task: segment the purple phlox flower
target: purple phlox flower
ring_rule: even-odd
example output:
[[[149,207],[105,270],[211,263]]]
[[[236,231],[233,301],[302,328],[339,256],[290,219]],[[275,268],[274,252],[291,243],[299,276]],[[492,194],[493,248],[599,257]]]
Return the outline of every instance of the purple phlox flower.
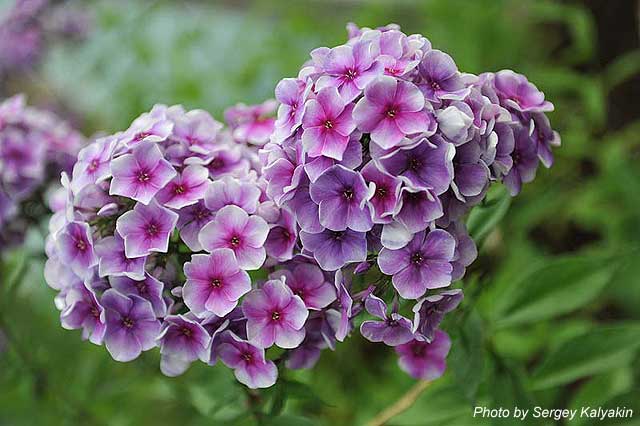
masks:
[[[240,268],[247,270],[254,270],[260,268],[265,261],[266,255],[264,245],[269,232],[269,227],[264,219],[256,215],[248,215],[246,211],[234,205],[228,205],[219,210],[214,220],[203,227],[199,236],[199,240],[203,248],[209,252],[218,248],[230,248],[235,254]]]
[[[429,139],[423,138],[411,145],[402,147],[391,153],[380,157],[377,161],[381,168],[393,176],[403,176],[414,187],[418,189],[430,189],[437,195],[444,193],[449,187],[452,181],[454,173],[453,168],[453,161],[456,150],[453,144],[447,142],[437,134]]]
[[[353,299],[345,285],[343,275],[341,270],[337,270],[335,276],[335,280],[334,284],[337,292],[337,299],[335,303],[335,308],[330,309],[326,312],[328,324],[330,325],[334,333],[335,339],[341,342],[347,337],[351,329],[351,319],[354,315],[353,308]]]
[[[111,176],[110,162],[116,140],[115,137],[101,138],[84,148],[79,152],[77,161],[73,168],[72,188],[74,193],[78,193],[83,188],[89,184],[95,184],[107,179]]]
[[[349,169],[357,169],[362,163],[363,158],[362,147],[360,141],[361,135],[358,131],[351,135],[341,161],[338,161],[329,157],[321,156],[317,157],[312,160],[305,163],[304,168],[311,182],[315,182],[320,175],[326,170],[335,165],[339,164]]]
[[[426,52],[423,57],[418,67],[420,76],[422,80],[421,88],[427,100],[434,103],[440,103],[441,100],[463,100],[470,92],[470,88],[466,87],[454,61],[450,56],[439,50],[434,49]]]
[[[177,213],[159,205],[154,199],[147,205],[138,202],[132,210],[127,212],[117,219],[116,226],[117,231],[124,240],[126,257],[131,258],[142,257],[154,252],[166,253],[168,249],[169,239],[175,228],[179,217]]]
[[[190,151],[200,154],[207,154],[208,150],[215,144],[217,135],[224,125],[212,118],[208,112],[201,110],[193,110],[182,114],[176,114],[176,117],[172,117],[175,124],[173,129],[172,136],[178,140],[187,144]]]
[[[267,195],[276,202],[279,206],[292,198],[296,194],[303,174],[305,174],[303,165],[299,163],[293,162],[287,158],[279,158],[274,161],[269,163],[263,170],[263,175],[268,182],[267,191]]]
[[[455,194],[461,201],[465,201],[467,197],[472,197],[477,196],[487,189],[490,183],[490,169],[482,159],[483,151],[479,143],[474,140],[467,143],[461,146],[457,147],[456,153],[453,159],[454,173],[455,177],[451,186]]]
[[[251,281],[249,275],[240,268],[232,250],[224,248],[214,249],[210,255],[199,254],[193,255],[191,261],[184,265],[184,271],[187,279],[183,289],[183,296],[186,306],[197,315],[201,316],[210,312],[221,317],[225,316],[236,307],[240,298],[251,290]]]
[[[75,196],[69,195],[69,199],[67,207],[67,218],[71,220],[75,217],[81,217],[88,221],[101,214],[105,216],[116,213],[117,208],[111,209],[112,204],[118,206],[114,197],[108,195],[107,188],[103,187],[104,183],[99,185],[94,184],[90,184],[81,189]],[[113,211],[109,214],[103,214],[108,209]]]
[[[106,329],[104,308],[101,306],[96,297],[95,292],[79,281],[78,285],[72,286],[66,293],[65,301],[66,307],[61,313],[60,319],[62,326],[66,329],[83,329],[82,337],[98,345],[102,343]]]
[[[163,158],[163,154],[155,143],[150,142],[136,144],[131,154],[126,154],[111,161],[111,172],[113,176],[110,187],[110,194],[128,197],[147,205],[155,195],[176,176],[176,172],[169,162]]]
[[[323,272],[318,266],[308,263],[300,263],[289,269],[282,269],[275,272],[270,275],[271,279],[285,278],[285,283],[290,287],[294,294],[300,297],[303,301],[308,309],[315,310],[319,310],[326,307],[336,299],[336,290],[333,284],[326,281]]]
[[[333,334],[328,329],[330,328],[322,314],[317,316],[310,317],[305,325],[306,333],[305,338],[301,345],[290,351],[285,362],[286,368],[293,369],[310,369],[316,364],[320,357],[322,349],[329,347],[325,339],[325,333]],[[336,340],[332,335],[328,337]]]
[[[395,349],[399,357],[399,365],[401,369],[409,374],[412,378],[423,380],[433,380],[443,375],[446,368],[446,357],[451,346],[451,342],[449,336],[441,330],[437,330],[431,343],[415,340],[405,344],[397,346]]]
[[[470,107],[465,102],[454,102],[449,106],[436,112],[438,124],[438,130],[451,142],[457,146],[461,145],[469,141],[473,138],[475,132],[474,123],[474,114]]]
[[[362,93],[363,89],[380,74],[381,66],[375,61],[375,57],[372,51],[372,44],[368,41],[357,42],[352,45],[342,45],[334,48],[329,51],[324,61],[324,74],[316,81],[316,89],[321,90],[327,87],[333,87],[338,88],[339,94],[346,102],[351,102]]]
[[[243,143],[248,143],[261,146],[267,143],[275,127],[275,119],[272,114],[276,111],[277,103],[274,99],[270,99],[258,105],[249,105],[239,104],[225,111],[225,120],[232,130],[234,139]]]
[[[81,277],[85,277],[88,273],[98,262],[98,260],[94,252],[93,241],[88,224],[83,222],[70,222],[56,235],[57,247],[60,253],[62,261],[72,269],[75,274]]]
[[[353,104],[345,101],[340,95],[335,87],[327,87],[319,91],[315,99],[308,100],[305,105],[305,109],[302,120],[302,144],[309,156],[316,157],[323,155],[340,161],[349,141],[349,136],[355,129],[355,124],[352,118]]]
[[[399,80],[389,76],[381,76],[365,88],[364,97],[359,100],[353,111],[353,117],[360,130],[371,135],[371,140],[384,149],[389,149],[398,145],[405,136],[423,133],[429,136],[435,132],[435,121],[432,115],[425,110],[425,99],[419,89],[413,84],[407,81]]]
[[[513,165],[508,174],[504,176],[503,181],[509,190],[512,196],[517,195],[521,190],[523,183],[531,182],[535,177],[539,161],[538,159],[536,142],[530,136],[527,128],[521,126],[514,130],[515,140],[514,150],[511,154]]]
[[[538,156],[545,167],[548,168],[553,165],[553,156],[551,150],[554,147],[560,146],[561,142],[559,134],[551,128],[548,117],[542,113],[531,113],[530,131],[531,137],[537,142],[537,150]]]
[[[373,223],[389,223],[392,219],[392,215],[394,212],[399,199],[402,181],[386,172],[380,170],[372,160],[364,166],[361,172],[362,176],[369,185],[373,184],[375,189],[372,196],[369,201],[373,209]]]
[[[413,340],[412,322],[398,313],[398,304],[395,300],[391,314],[387,316],[387,305],[383,300],[372,294],[365,299],[365,308],[367,312],[383,321],[371,320],[364,321],[361,325],[360,330],[363,337],[372,342],[382,342],[389,346],[397,346]]]
[[[419,63],[422,56],[422,49],[428,41],[425,38],[417,35],[407,36],[398,30],[391,30],[389,31],[381,32],[377,38],[377,52],[379,55],[377,60],[383,67],[385,74],[396,77],[402,76],[413,70]]]
[[[415,340],[431,342],[434,340],[435,334],[446,313],[452,311],[459,305],[463,298],[462,290],[457,289],[442,292],[438,294],[425,297],[417,301],[413,308],[414,316],[413,325],[412,329],[415,334]]]
[[[121,134],[120,139],[126,146],[132,146],[144,141],[154,143],[161,142],[167,139],[172,133],[174,126],[173,122],[166,117],[167,106],[163,105],[155,105],[151,111],[144,113],[133,121],[130,127],[126,131]]]
[[[515,145],[514,131],[511,125],[503,123],[496,123],[494,130],[497,140],[495,150],[495,155],[494,159],[491,163],[491,168],[495,177],[499,178],[507,174],[511,169],[513,165],[513,160],[511,156]]]
[[[207,208],[204,200],[199,200],[197,203],[184,208],[179,211],[179,219],[177,223],[181,239],[189,248],[191,250],[195,252],[204,250],[198,239],[199,234],[202,228],[214,218],[214,212]]]
[[[452,264],[453,268],[452,275],[452,281],[455,281],[463,277],[467,267],[472,264],[477,257],[478,253],[475,243],[469,234],[463,222],[455,221],[448,226],[446,230],[448,232],[456,239],[456,247]]]
[[[215,179],[226,175],[237,176],[244,176],[249,170],[249,163],[246,157],[246,153],[243,153],[242,146],[227,144],[215,148],[207,152],[207,157],[203,159],[192,157],[186,160],[184,164],[194,164],[203,165],[209,170],[210,178]]]
[[[167,316],[167,306],[162,296],[164,288],[164,284],[153,276],[146,274],[142,280],[136,280],[123,276],[117,276],[109,277],[109,281],[112,287],[124,295],[136,295],[148,300],[151,304],[156,317],[161,318]]]
[[[217,349],[218,356],[227,367],[234,369],[235,376],[239,382],[252,389],[261,388],[267,388],[275,384],[278,374],[277,368],[273,362],[266,359],[264,349],[258,347],[248,342],[241,339],[232,332],[228,331],[224,333],[224,342],[219,345]]]
[[[279,261],[283,261],[290,260],[293,256],[294,249],[297,241],[297,228],[294,214],[287,208],[280,209],[280,216],[276,223],[272,225],[264,245],[268,256]]]
[[[408,245],[398,250],[382,249],[378,257],[378,264],[383,274],[392,275],[392,283],[402,298],[409,299],[416,299],[424,295],[427,289],[446,287],[451,283],[451,276],[453,268],[451,263],[454,258],[455,240],[453,236],[444,230],[437,229],[427,232],[423,231],[416,234]]]
[[[242,305],[243,311],[247,320],[247,336],[249,341],[259,347],[268,348],[274,344],[285,349],[290,349],[299,346],[305,336],[304,326],[309,314],[307,309],[302,299],[293,293],[292,289],[285,284],[283,279],[268,280],[260,289],[252,290],[245,298]]]
[[[211,183],[207,189],[205,195],[205,204],[211,211],[218,211],[223,207],[229,205],[234,205],[239,207],[250,214],[255,214],[261,194],[260,189],[255,182],[244,181],[230,176],[226,176]]]
[[[319,219],[322,226],[334,231],[342,231],[348,228],[360,232],[366,232],[372,228],[373,223],[368,202],[372,195],[372,188],[369,188],[361,174],[340,165],[335,165],[324,172],[310,187],[310,195],[312,200],[319,205]]]
[[[428,189],[420,189],[409,186],[405,186],[401,189],[400,196],[400,200],[396,207],[394,214],[394,219],[411,233],[419,232],[425,229],[437,219],[443,215],[443,208],[440,200],[432,190]],[[401,231],[397,225],[385,224],[383,230],[383,239],[390,230]]]
[[[103,238],[96,243],[95,250],[98,257],[98,270],[101,277],[111,276],[116,277],[121,276],[125,276],[135,280],[144,280],[146,256],[134,258],[128,258],[125,253],[125,247],[124,240],[117,233],[113,236]]]
[[[358,264],[353,271],[354,275],[362,274],[365,273],[370,270],[374,263],[366,261]]]
[[[191,363],[199,359],[204,362],[208,362],[209,354],[210,337],[206,330],[200,323],[189,317],[184,315],[169,315],[164,320],[160,334],[157,339],[159,343],[161,356],[161,371],[166,375],[172,377],[178,376],[186,371]]]
[[[505,107],[513,109],[520,112],[546,112],[553,111],[554,107],[553,104],[545,100],[544,94],[532,83],[528,81],[526,77],[511,70],[502,70],[495,74],[493,81],[498,96]]]
[[[0,177],[4,181],[13,184],[18,192],[28,192],[33,185],[33,181],[40,180],[44,172],[45,160],[45,145],[41,139],[28,137],[30,136],[13,128],[4,129],[0,137]]]
[[[194,204],[200,199],[202,199],[210,182],[208,178],[209,172],[205,167],[197,165],[188,166],[161,190],[157,193],[157,200],[165,206],[175,209],[179,209]]]
[[[126,362],[137,358],[141,352],[151,349],[156,346],[156,340],[160,331],[160,322],[157,320],[150,302],[136,295],[125,296],[114,289],[107,289],[102,296],[101,302],[105,309],[106,321],[105,345],[112,357],[117,361]]]
[[[354,231],[350,229],[343,231],[334,231],[326,229],[318,233],[300,232],[300,238],[305,249],[311,252],[321,268],[326,271],[334,271],[349,263],[354,263],[366,261],[367,249],[366,233]]]
[[[371,28],[365,27],[360,28],[358,25],[352,22],[348,22],[346,26],[347,31],[349,40],[357,40],[365,33],[374,31]],[[383,32],[395,30],[400,30],[400,26],[396,24],[392,23],[384,26],[378,27],[374,30],[378,32]]]
[[[282,141],[290,136],[302,123],[302,117],[304,110],[304,101],[312,85],[310,85],[301,80],[292,78],[287,78],[280,81],[275,89],[275,95],[276,99],[279,103],[277,118],[273,135],[273,140],[278,141]]]
[[[303,172],[296,192],[291,201],[287,203],[290,208],[295,214],[297,221],[303,231],[311,233],[317,233],[323,231],[324,229],[319,221],[319,206],[311,199],[309,190],[310,184],[308,176]]]

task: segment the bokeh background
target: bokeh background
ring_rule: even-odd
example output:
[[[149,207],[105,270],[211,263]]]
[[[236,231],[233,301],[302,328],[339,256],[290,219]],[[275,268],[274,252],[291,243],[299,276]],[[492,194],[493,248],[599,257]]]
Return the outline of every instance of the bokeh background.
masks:
[[[437,0],[403,1],[325,0],[268,2],[244,0],[198,1],[89,0],[69,3],[90,12],[87,38],[74,43],[50,43],[42,60],[31,69],[1,77],[2,97],[25,91],[31,104],[56,108],[88,134],[124,129],[134,117],[158,102],[205,109],[221,120],[224,108],[239,102],[256,103],[271,97],[278,79],[295,75],[311,49],[345,42],[347,21],[370,27],[396,22],[408,33],[423,33],[436,47],[450,53],[463,71],[476,73],[511,68],[528,75],[557,107],[550,120],[563,137],[554,168],[546,170],[515,199],[496,198],[469,219],[472,231],[481,244],[480,255],[465,278],[466,300],[443,327],[454,337],[446,375],[426,388],[407,408],[384,424],[397,426],[503,424],[554,424],[553,420],[473,419],[473,406],[524,408],[626,407],[635,410],[633,419],[573,420],[570,425],[639,425],[640,421],[640,61],[639,6],[635,0]],[[31,230],[26,246],[4,257],[0,280],[0,425],[255,425],[245,394],[228,369],[195,364],[184,376],[172,379],[161,376],[157,351],[148,352],[135,362],[124,364],[113,361],[104,349],[81,341],[80,332],[61,329],[51,291],[42,279],[44,227]],[[288,373],[277,387],[258,395],[266,410],[281,414],[262,423],[277,425],[381,425],[375,416],[414,389],[415,382],[399,370],[392,349],[368,343],[356,333],[334,352],[325,351],[315,370]],[[0,0],[0,15],[13,1]]]

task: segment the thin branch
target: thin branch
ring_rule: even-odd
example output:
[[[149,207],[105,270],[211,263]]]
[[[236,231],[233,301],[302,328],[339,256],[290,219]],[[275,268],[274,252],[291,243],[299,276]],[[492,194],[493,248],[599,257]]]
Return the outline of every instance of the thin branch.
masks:
[[[399,399],[393,404],[382,411],[367,424],[367,426],[385,426],[389,420],[405,411],[411,407],[422,393],[428,387],[431,382],[427,381],[419,381],[411,388]]]

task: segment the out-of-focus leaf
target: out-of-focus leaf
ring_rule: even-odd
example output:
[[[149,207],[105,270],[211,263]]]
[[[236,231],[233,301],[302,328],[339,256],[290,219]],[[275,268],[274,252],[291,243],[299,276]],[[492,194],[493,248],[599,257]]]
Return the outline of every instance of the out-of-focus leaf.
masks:
[[[511,198],[505,186],[495,186],[490,189],[485,202],[481,205],[473,209],[468,218],[467,223],[468,231],[478,246],[489,234],[496,226],[506,213],[511,202]]]
[[[461,390],[470,401],[474,401],[480,383],[483,378],[484,368],[484,363],[486,356],[483,344],[484,331],[482,321],[475,309],[466,318],[464,323],[459,328],[451,330],[452,346],[451,352],[448,357],[448,367],[452,373],[454,379],[459,386]]]
[[[271,417],[266,418],[261,425],[268,426],[312,426],[316,424],[315,422],[310,419],[300,416],[284,414],[279,416]]]
[[[580,378],[592,375],[625,365],[631,361],[640,347],[640,323],[626,323],[610,326],[603,326],[568,341],[551,353],[534,373],[530,383],[531,388],[536,390],[545,389],[572,382]]]
[[[615,269],[616,264],[609,259],[599,256],[574,256],[554,259],[538,266],[525,273],[522,278],[513,282],[509,292],[503,296],[509,297],[509,302],[505,305],[497,318],[496,326],[501,327],[520,325],[551,318],[573,311],[585,305],[598,296],[601,291],[609,281]]]

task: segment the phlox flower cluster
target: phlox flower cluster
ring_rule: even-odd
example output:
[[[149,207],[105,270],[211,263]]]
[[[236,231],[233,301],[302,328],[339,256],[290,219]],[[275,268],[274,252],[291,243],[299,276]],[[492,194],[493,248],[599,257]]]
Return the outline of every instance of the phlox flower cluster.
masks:
[[[77,152],[85,143],[85,138],[53,113],[27,106],[24,96],[18,95],[0,102],[0,254],[7,248],[21,242],[29,224],[36,224],[48,213],[47,201],[54,201],[53,192],[54,186],[48,184],[63,170],[71,171]]]
[[[524,76],[509,70],[475,75],[461,72],[450,55],[436,48],[422,35],[405,35],[395,24],[373,30],[349,25],[349,41],[337,47],[315,49],[297,77],[282,79],[274,91],[279,104],[273,136],[261,152],[267,194],[278,206],[293,211],[300,238],[300,256],[335,278],[337,300],[328,306],[316,306],[306,325],[306,339],[289,360],[307,366],[317,359],[318,348],[332,347],[334,340],[342,340],[359,321],[354,318],[364,310],[373,318],[360,323],[360,333],[369,340],[395,347],[401,367],[415,378],[432,379],[443,373],[450,340],[439,328],[443,315],[461,303],[462,291],[448,288],[463,275],[478,253],[465,227],[466,213],[484,199],[491,184],[502,182],[514,196],[520,192],[523,184],[533,180],[540,163],[549,168],[553,162],[551,149],[561,144],[558,134],[551,129],[546,113],[554,109],[542,92]],[[366,272],[365,280],[353,278]]]

